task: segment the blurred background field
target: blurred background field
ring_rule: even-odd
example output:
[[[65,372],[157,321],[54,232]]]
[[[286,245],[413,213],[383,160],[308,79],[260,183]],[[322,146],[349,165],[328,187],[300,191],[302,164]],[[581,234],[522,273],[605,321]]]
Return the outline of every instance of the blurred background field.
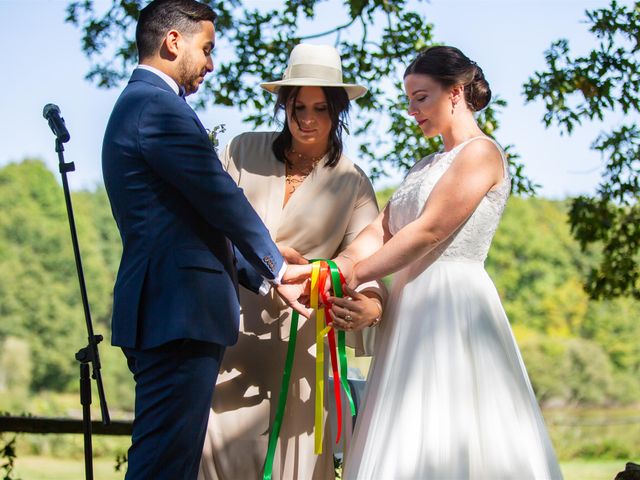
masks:
[[[566,202],[541,199],[512,197],[486,264],[503,300],[567,478],[613,479],[626,461],[640,461],[640,302],[631,298],[591,301],[581,286],[581,274],[598,258],[580,251],[566,224]],[[0,207],[4,213],[0,220],[0,277],[12,281],[0,283],[0,302],[3,320],[0,324],[0,412],[40,416],[81,418],[77,392],[78,367],[72,356],[86,339],[70,248],[62,193],[53,173],[39,160],[27,160],[0,168]],[[111,292],[121,247],[102,187],[73,193],[96,332],[108,335]],[[23,479],[82,478],[82,435],[25,435],[18,435],[16,471]],[[133,384],[121,351],[105,341],[100,347],[107,396],[113,419],[132,419]],[[95,437],[97,478],[109,478],[117,456],[126,453],[128,438]],[[350,366],[366,375],[368,360],[351,358]],[[379,192],[379,203],[384,204],[392,189]],[[93,419],[100,418],[94,391]],[[0,448],[11,438],[11,434],[0,435]]]

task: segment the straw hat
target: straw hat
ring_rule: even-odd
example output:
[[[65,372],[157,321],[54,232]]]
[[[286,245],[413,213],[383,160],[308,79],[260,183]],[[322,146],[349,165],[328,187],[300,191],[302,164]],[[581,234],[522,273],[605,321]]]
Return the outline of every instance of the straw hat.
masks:
[[[260,86],[271,93],[277,93],[281,86],[309,86],[332,87],[341,87],[345,89],[351,101],[367,93],[367,88],[359,85],[343,83],[341,60],[339,53],[334,47],[327,45],[298,44],[292,51],[289,58],[289,62],[283,76],[283,80],[261,83]]]

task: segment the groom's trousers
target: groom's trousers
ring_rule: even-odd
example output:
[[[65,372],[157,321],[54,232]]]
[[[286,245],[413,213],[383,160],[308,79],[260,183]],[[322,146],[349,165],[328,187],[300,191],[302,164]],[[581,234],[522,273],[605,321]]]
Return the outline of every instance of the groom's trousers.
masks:
[[[123,348],[136,384],[135,391],[135,417],[133,425],[132,444],[128,453],[128,468],[125,480],[196,480],[203,447],[213,392],[224,348],[216,344],[193,340],[177,340],[153,349],[143,350]]]

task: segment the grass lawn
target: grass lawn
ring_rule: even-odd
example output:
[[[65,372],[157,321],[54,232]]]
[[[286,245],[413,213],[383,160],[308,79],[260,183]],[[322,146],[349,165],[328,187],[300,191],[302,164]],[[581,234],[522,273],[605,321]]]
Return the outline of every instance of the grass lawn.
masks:
[[[24,480],[80,480],[84,478],[84,465],[82,459],[74,460],[45,457],[24,456],[17,459],[14,477]],[[561,463],[565,480],[613,480],[618,471],[624,470],[625,461],[619,460],[596,461],[578,460]],[[94,474],[96,480],[117,480],[123,478],[124,472],[114,472],[115,459],[94,459]]]
[[[575,460],[560,463],[565,480],[613,480],[619,471],[624,471],[626,461],[623,460]]]
[[[18,478],[21,480],[81,480],[85,478],[84,473],[84,459],[66,459],[46,457],[24,456],[19,456],[16,460],[14,474],[12,478]],[[103,458],[94,459],[93,466],[94,480],[121,480],[124,476],[124,471],[120,472],[115,472],[114,468],[115,464],[115,459]]]

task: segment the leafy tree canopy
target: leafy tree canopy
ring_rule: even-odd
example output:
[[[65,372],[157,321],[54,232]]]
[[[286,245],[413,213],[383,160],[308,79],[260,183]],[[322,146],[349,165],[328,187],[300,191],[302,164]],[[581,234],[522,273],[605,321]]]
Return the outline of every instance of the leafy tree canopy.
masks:
[[[640,299],[640,208],[638,201],[640,194],[640,128],[638,124],[640,103],[640,1],[630,6],[621,5],[613,0],[608,7],[585,12],[590,31],[595,37],[596,48],[582,56],[572,54],[567,39],[561,39],[553,43],[545,53],[547,67],[545,71],[535,72],[524,86],[524,93],[528,101],[541,100],[545,106],[544,122],[547,127],[556,126],[562,134],[570,134],[585,121],[603,122],[603,132],[592,142],[592,149],[600,152],[603,159],[602,178],[595,194],[579,196],[572,201],[569,216],[572,233],[583,249],[594,246],[601,251],[601,262],[589,271],[586,287],[590,295],[595,298],[631,295]],[[622,121],[611,120],[612,114],[623,117]]]
[[[400,80],[404,66],[422,49],[436,43],[432,25],[426,21],[423,7],[427,1],[349,0],[284,0],[278,8],[255,8],[240,0],[208,0],[219,16],[216,27],[230,58],[217,64],[217,74],[207,80],[195,102],[199,108],[215,105],[232,106],[244,112],[246,122],[256,127],[271,122],[272,97],[254,87],[260,80],[278,78],[285,67],[289,51],[299,42],[316,40],[335,44],[342,55],[346,80],[365,84],[370,93],[357,101],[359,109],[353,119],[352,133],[360,140],[360,159],[370,163],[374,179],[393,168],[408,169],[416,160],[440,148],[440,139],[424,140],[417,126],[405,113],[406,103]],[[640,129],[636,121],[639,105],[640,2],[622,6],[613,0],[608,7],[586,12],[589,29],[595,35],[596,47],[584,56],[572,55],[567,39],[554,42],[546,53],[547,69],[534,73],[524,86],[526,101],[543,100],[546,110],[543,120],[548,127],[557,126],[561,133],[569,134],[584,121],[605,122],[612,113],[626,116],[620,124],[601,133],[591,146],[605,158],[601,182],[595,194],[581,196],[573,200],[569,215],[572,233],[584,249],[601,250],[601,261],[586,274],[586,290],[594,298],[632,295],[640,299],[640,216],[638,179],[640,151]],[[146,0],[114,0],[99,9],[91,0],[74,0],[67,5],[67,21],[83,30],[82,49],[94,63],[86,78],[105,88],[116,87],[126,77],[137,60],[132,31],[139,12]],[[525,175],[512,146],[507,146],[516,193],[534,193],[536,186]],[[481,127],[490,135],[499,127],[498,114],[506,103],[498,98],[478,116]],[[330,26],[321,32],[318,23]]]
[[[369,87],[369,94],[357,100],[359,109],[353,121],[352,133],[360,140],[360,158],[372,164],[372,177],[376,178],[392,168],[408,169],[418,159],[440,148],[440,139],[424,140],[416,123],[406,115],[406,102],[400,81],[404,68],[420,50],[434,44],[433,27],[418,10],[425,0],[419,0],[413,9],[407,0],[335,0],[329,3],[321,0],[285,0],[279,8],[249,8],[249,3],[238,0],[209,1],[219,16],[216,25],[218,35],[231,50],[230,59],[217,64],[216,74],[206,80],[196,101],[196,106],[202,108],[213,105],[233,106],[245,112],[245,121],[256,127],[271,122],[273,100],[268,93],[255,88],[261,80],[278,78],[284,70],[289,53],[296,44],[306,41],[321,41],[334,44],[342,55],[345,80],[361,83]],[[109,88],[117,86],[128,76],[137,59],[133,31],[139,11],[148,2],[140,0],[113,0],[106,11],[100,11],[91,0],[79,0],[68,3],[67,20],[83,30],[82,50],[94,63],[87,75],[88,79],[103,87]],[[515,191],[532,193],[536,187],[525,176],[517,154],[508,146]],[[478,116],[485,133],[492,134],[499,126],[497,114],[507,103],[498,98]],[[321,32],[317,25],[321,15],[323,25],[331,25]]]

